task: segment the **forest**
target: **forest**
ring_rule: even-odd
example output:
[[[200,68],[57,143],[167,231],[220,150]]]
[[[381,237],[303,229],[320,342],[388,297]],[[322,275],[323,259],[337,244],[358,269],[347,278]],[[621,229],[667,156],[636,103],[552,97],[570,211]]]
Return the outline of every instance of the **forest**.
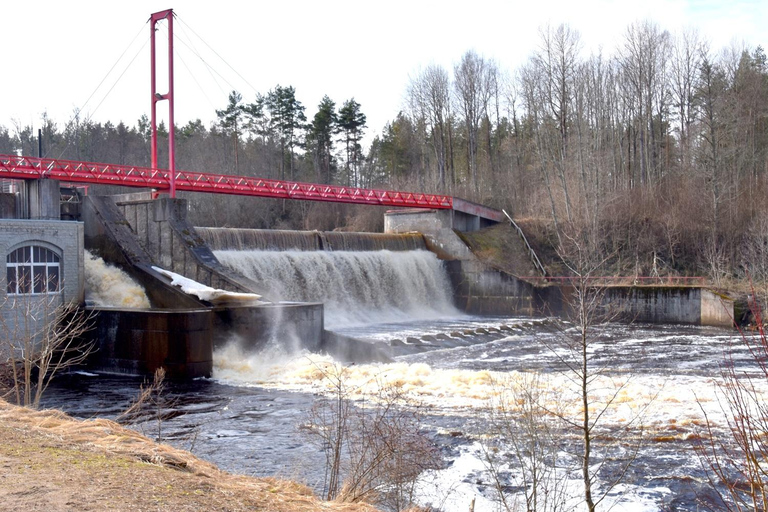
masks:
[[[468,49],[450,69],[431,64],[414,72],[407,81],[402,110],[367,143],[365,107],[354,100],[323,98],[313,111],[297,101],[295,87],[279,85],[251,99],[233,90],[209,127],[198,120],[176,127],[177,169],[449,194],[509,211],[532,237],[556,247],[577,233],[610,262],[610,272],[628,275],[704,275],[718,285],[749,277],[759,284],[768,281],[768,69],[764,48],[735,45],[715,50],[695,29],[673,34],[651,21],[637,21],[626,28],[622,40],[611,53],[587,53],[579,32],[566,25],[542,27],[526,62],[517,69],[502,69],[495,61]],[[64,125],[43,114],[38,127],[19,124],[0,128],[0,152],[37,156],[39,127],[46,157],[150,166],[150,126],[146,115],[134,125],[92,122],[77,115]],[[383,224],[381,208],[188,194],[191,220],[199,225],[260,228],[380,230]],[[160,141],[160,166],[167,165],[167,142]],[[168,128],[161,124],[161,138],[167,138]]]

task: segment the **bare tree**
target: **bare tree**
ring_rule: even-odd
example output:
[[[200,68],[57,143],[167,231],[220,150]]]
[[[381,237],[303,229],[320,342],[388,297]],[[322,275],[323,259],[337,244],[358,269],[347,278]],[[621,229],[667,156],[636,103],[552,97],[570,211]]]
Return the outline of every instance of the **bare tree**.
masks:
[[[720,498],[720,503],[713,504],[730,512],[768,511],[768,440],[765,435],[768,430],[768,407],[765,400],[765,384],[768,379],[768,335],[765,330],[761,308],[757,301],[753,300],[751,306],[757,329],[754,333],[741,332],[741,340],[751,355],[754,366],[749,370],[737,369],[732,358],[727,355],[721,370],[721,380],[718,386],[721,397],[718,404],[725,417],[725,434],[721,436],[721,431],[700,403],[701,409],[706,419],[705,435],[697,449],[709,472],[711,486]]]
[[[562,437],[558,431],[558,417],[562,412],[553,410],[545,389],[549,389],[551,383],[547,383],[539,373],[526,374],[518,381],[510,378],[496,384],[494,395],[489,406],[489,418],[490,430],[483,433],[485,440],[482,445],[485,465],[490,475],[499,501],[504,510],[511,512],[520,508],[516,499],[508,494],[507,488],[511,485],[521,488],[524,496],[526,512],[554,512],[567,509],[566,479],[567,473],[559,464],[558,459],[561,447]]]
[[[437,183],[441,190],[445,190],[446,184],[446,168],[450,155],[449,151],[451,134],[449,127],[451,120],[451,82],[447,71],[439,66],[433,65],[426,68],[416,79],[412,79],[409,85],[408,91],[411,107],[417,117],[422,117],[426,122],[430,144],[433,150],[437,166]]]
[[[701,65],[701,59],[703,44],[697,31],[693,30],[687,30],[675,37],[672,46],[670,66],[670,74],[672,101],[677,112],[678,130],[680,149],[680,163],[682,172],[688,172],[692,163],[690,158],[691,144],[691,130],[697,116],[696,103],[696,86]]]
[[[578,58],[581,46],[579,33],[566,25],[560,25],[555,29],[548,27],[539,30],[541,41],[539,50],[534,55],[532,61],[540,70],[540,76],[543,81],[543,113],[554,125],[557,137],[544,137],[545,146],[550,153],[551,162],[554,166],[562,188],[567,219],[572,220],[571,202],[566,171],[569,153],[570,129],[572,122],[572,113]]]
[[[330,393],[316,402],[312,409],[307,424],[301,429],[322,444],[328,460],[326,464],[325,493],[326,499],[339,499],[343,501],[364,501],[386,505],[391,510],[400,511],[412,506],[417,478],[423,471],[440,468],[442,462],[439,452],[421,431],[421,418],[415,404],[406,403],[405,393],[396,386],[379,381],[369,403],[354,403],[352,398],[359,390],[350,384],[348,369],[338,365],[319,368]]]
[[[493,62],[487,60],[473,51],[468,51],[463,56],[460,63],[454,67],[454,79],[457,103],[463,115],[465,127],[467,132],[467,147],[469,174],[473,189],[475,194],[479,194],[478,144],[481,123],[488,110],[488,105],[494,90],[497,68]]]
[[[74,302],[61,303],[58,295],[27,295],[5,298],[2,308],[8,314],[0,316],[0,328],[2,332],[0,351],[6,358],[6,364],[11,377],[11,388],[5,395],[13,397],[17,404],[35,408],[39,407],[41,398],[54,376],[68,368],[82,364],[93,349],[93,344],[84,341],[83,336],[92,326],[92,313],[87,313]]]
[[[631,88],[631,96],[637,113],[635,125],[639,135],[640,179],[641,184],[651,184],[660,176],[661,154],[660,148],[667,131],[663,122],[667,118],[668,100],[668,92],[666,76],[670,50],[670,35],[652,21],[635,22],[627,29],[624,44],[620,52],[620,60],[624,74]]]
[[[623,436],[615,432],[610,436],[601,435],[601,420],[617,403],[617,399],[629,380],[614,381],[610,386],[598,389],[600,377],[606,376],[606,369],[595,363],[596,354],[593,349],[596,339],[596,327],[617,317],[622,312],[605,300],[606,288],[598,284],[593,278],[609,258],[600,248],[596,233],[575,231],[563,235],[560,254],[573,276],[571,294],[567,302],[573,327],[562,328],[557,337],[555,353],[573,380],[579,405],[578,414],[559,415],[565,423],[579,432],[581,440],[581,453],[579,457],[584,502],[590,512],[594,512],[611,490],[623,480],[641,445],[641,438],[637,439],[632,449],[623,456],[618,468],[613,470],[609,480],[595,494],[595,483],[607,461],[606,452]],[[650,405],[649,401],[640,406],[623,424],[613,427],[623,432],[628,438],[632,430],[640,426],[645,409]],[[595,453],[598,448],[603,450],[602,459],[595,459]]]

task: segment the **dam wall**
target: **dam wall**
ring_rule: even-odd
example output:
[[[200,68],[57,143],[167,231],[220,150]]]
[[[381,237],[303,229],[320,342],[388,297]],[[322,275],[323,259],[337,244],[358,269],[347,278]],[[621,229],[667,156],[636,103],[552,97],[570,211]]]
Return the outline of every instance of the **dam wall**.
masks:
[[[388,212],[385,217],[385,231],[389,233],[419,232],[423,234],[428,248],[445,262],[453,287],[456,306],[467,313],[494,315],[568,315],[573,291],[572,287],[555,285],[537,286],[510,273],[496,269],[480,261],[456,233],[456,220],[450,211],[436,210],[400,210]],[[618,312],[620,317],[629,321],[655,323],[673,323],[729,327],[733,324],[734,300],[707,288],[691,286],[609,286],[600,288],[599,293],[603,293],[603,303],[608,309]]]
[[[603,296],[598,298],[602,305],[602,313],[604,317],[632,323],[677,324],[712,326],[729,328],[733,326],[734,300],[707,288],[692,286],[608,286],[595,289],[595,293]],[[545,286],[536,289],[536,304],[542,315],[573,316],[572,309],[574,290],[571,286]]]
[[[124,270],[137,282],[142,284],[151,303],[156,308],[199,308],[203,305],[194,298],[182,292],[178,287],[172,286],[166,277],[153,270],[155,263],[110,197],[87,196],[84,201],[82,211],[85,229],[84,247],[103,258],[107,262]]]
[[[393,251],[426,250],[426,245],[423,235],[416,233],[396,234],[349,232],[333,232],[250,229],[197,227],[194,229],[213,251],[226,250],[301,251],[365,251],[388,250]]]
[[[110,308],[87,308],[96,314],[95,328],[87,334],[95,349],[88,361],[88,367],[94,370],[109,373],[132,375],[151,375],[160,367],[164,368],[169,378],[187,378],[210,377],[213,366],[213,345],[211,341],[214,313],[208,309],[146,310]]]
[[[204,241],[186,221],[187,204],[186,200],[163,197],[153,200],[134,200],[129,196],[117,197],[115,204],[139,241],[156,265],[213,288],[249,293],[259,293],[258,285],[238,273],[225,268],[220,264]]]
[[[161,267],[196,281],[211,287],[238,292],[258,292],[256,283],[222,265],[203,241],[185,221],[186,202],[166,199],[150,200],[140,195],[118,196],[118,204],[110,197],[89,196],[84,204],[85,246],[108,262],[124,270],[145,288],[152,306],[151,310],[91,307],[97,317],[96,341],[98,349],[94,355],[94,367],[102,371],[147,375],[162,365],[171,377],[210,376],[213,349],[235,340],[245,347],[254,349],[270,344],[288,343],[312,350],[320,346],[323,339],[323,305],[268,303],[249,305],[235,303],[213,304],[183,292],[166,275],[154,270],[154,266]]]
[[[472,314],[499,315],[526,315],[531,316],[537,313],[534,286],[508,273],[501,272],[485,264],[479,260],[454,230],[457,220],[454,212],[450,210],[399,210],[385,213],[385,232],[393,234],[398,233],[418,232],[424,235],[427,248],[445,262],[453,288],[455,304],[459,309]],[[465,217],[459,217],[459,227],[465,227],[462,223]]]
[[[658,286],[636,286],[632,287],[606,287],[606,301],[625,305],[621,315],[633,321],[653,323],[675,323],[712,326],[729,327],[733,326],[733,299],[719,294],[709,289],[698,287]]]

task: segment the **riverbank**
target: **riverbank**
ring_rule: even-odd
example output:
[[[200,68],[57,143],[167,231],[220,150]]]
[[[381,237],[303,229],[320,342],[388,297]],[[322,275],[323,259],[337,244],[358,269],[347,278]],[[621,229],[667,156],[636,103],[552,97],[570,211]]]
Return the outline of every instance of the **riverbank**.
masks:
[[[74,419],[59,411],[36,411],[15,406],[0,400],[0,502],[5,510],[86,511],[125,511],[130,510],[153,511],[263,511],[286,512],[320,511],[339,512],[374,512],[368,505],[325,502],[314,496],[309,488],[293,482],[270,478],[254,478],[226,473],[182,450],[156,443],[136,432],[104,419],[82,421]]]

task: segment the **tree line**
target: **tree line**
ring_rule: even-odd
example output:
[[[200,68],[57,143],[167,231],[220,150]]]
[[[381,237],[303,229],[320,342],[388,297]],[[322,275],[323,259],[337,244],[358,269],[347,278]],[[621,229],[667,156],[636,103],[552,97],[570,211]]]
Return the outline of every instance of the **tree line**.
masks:
[[[768,278],[768,207],[764,198],[768,163],[768,69],[764,49],[732,46],[716,52],[696,30],[673,34],[651,21],[639,21],[628,26],[614,53],[586,53],[579,32],[566,25],[541,27],[535,49],[518,69],[504,71],[495,61],[470,50],[450,69],[431,64],[409,77],[403,108],[364,149],[363,143],[367,122],[362,106],[351,98],[339,106],[326,95],[310,118],[291,86],[279,86],[247,100],[234,90],[210,127],[197,120],[177,127],[177,168],[366,187],[389,188],[452,194],[513,212],[534,234],[553,243],[568,229],[589,229],[601,251],[616,255],[616,265],[625,272],[707,273],[715,279],[751,272]],[[43,145],[48,156],[149,166],[149,123],[145,115],[132,127],[79,119],[60,127],[44,114],[41,124]],[[360,225],[360,208],[250,201],[247,215],[238,199],[207,201],[196,199],[199,223],[261,227],[308,227],[326,229],[340,222]],[[36,132],[17,123],[12,129],[0,128],[0,152],[37,153]],[[160,143],[160,162],[168,161]]]

